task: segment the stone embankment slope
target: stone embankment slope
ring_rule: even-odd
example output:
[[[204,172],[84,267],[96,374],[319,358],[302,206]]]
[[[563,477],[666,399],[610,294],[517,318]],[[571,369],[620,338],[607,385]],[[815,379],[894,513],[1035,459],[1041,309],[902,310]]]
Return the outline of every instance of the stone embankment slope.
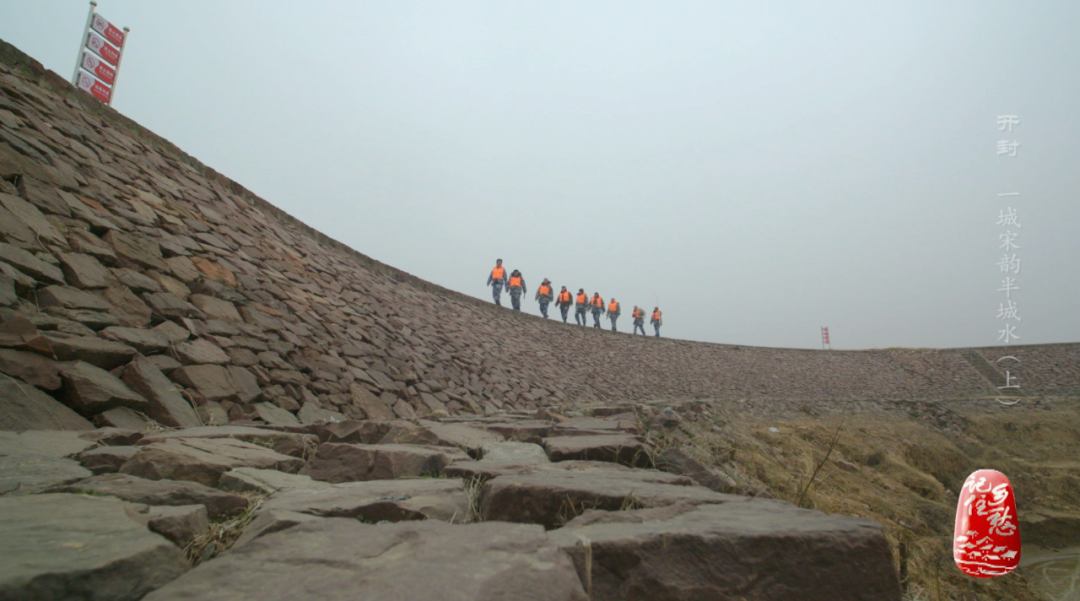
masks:
[[[15,49],[4,44],[0,72],[0,317],[7,324],[0,372],[28,383],[102,424],[134,427],[137,412],[163,419],[166,425],[193,425],[136,382],[162,373],[201,414],[202,423],[291,421],[304,407],[311,416],[325,410],[356,418],[410,418],[438,411],[479,414],[573,403],[692,398],[907,399],[993,396],[999,393],[985,367],[1002,355],[997,350],[832,352],[758,348],[639,337],[561,324],[515,313],[423,281],[371,259],[310,229],[155,135],[80,92]],[[1027,394],[1054,394],[1080,391],[1080,348],[1073,344],[1008,348],[1022,360]],[[89,380],[99,387],[116,385],[91,367],[114,371],[131,389],[100,397],[75,391]],[[155,368],[121,369],[138,355],[145,356]],[[63,373],[57,361],[83,361]]]

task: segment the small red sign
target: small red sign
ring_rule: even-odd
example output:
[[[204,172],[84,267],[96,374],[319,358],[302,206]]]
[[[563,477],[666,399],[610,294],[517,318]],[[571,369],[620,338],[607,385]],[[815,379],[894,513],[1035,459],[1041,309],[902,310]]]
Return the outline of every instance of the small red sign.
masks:
[[[120,58],[120,52],[106,41],[105,39],[91,31],[87,41],[87,47],[110,64],[114,66],[118,65]]]
[[[124,32],[118,28],[114,26],[107,20],[99,14],[94,14],[92,24],[92,29],[102,35],[113,44],[118,47],[122,47],[124,42],[125,36]]]
[[[964,483],[959,496],[953,536],[953,551],[955,564],[968,575],[979,578],[991,578],[1009,573],[1019,565],[1021,546],[1015,500],[1010,482],[1005,475],[995,470],[983,469],[972,473]]]
[[[83,59],[81,64],[82,68],[91,73],[98,79],[104,83],[111,86],[115,79],[116,71],[102,60],[97,57],[91,52],[83,52]]]
[[[111,89],[88,73],[80,71],[78,79],[78,87],[90,93],[103,102],[108,103],[111,95]]]

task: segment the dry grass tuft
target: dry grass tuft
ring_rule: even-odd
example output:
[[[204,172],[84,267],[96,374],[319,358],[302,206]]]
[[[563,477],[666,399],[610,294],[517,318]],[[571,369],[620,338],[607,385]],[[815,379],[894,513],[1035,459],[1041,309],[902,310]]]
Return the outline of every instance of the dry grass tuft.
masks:
[[[207,531],[195,538],[184,550],[187,558],[193,567],[201,563],[219,555],[230,548],[240,536],[245,528],[251,521],[254,513],[261,505],[267,497],[251,492],[236,493],[246,498],[249,502],[248,507],[238,516],[218,522],[211,523]]]

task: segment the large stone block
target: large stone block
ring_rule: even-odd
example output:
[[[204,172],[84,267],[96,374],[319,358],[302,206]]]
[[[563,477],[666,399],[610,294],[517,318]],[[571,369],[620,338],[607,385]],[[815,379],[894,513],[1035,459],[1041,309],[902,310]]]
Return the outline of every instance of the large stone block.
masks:
[[[324,601],[351,601],[357,599],[438,599],[442,601],[587,601],[580,581],[567,555],[555,547],[538,526],[498,523],[452,525],[436,520],[400,522],[395,524],[365,525],[354,519],[328,518],[300,523],[284,531],[272,533],[242,545],[223,556],[202,565],[146,597],[145,601],[258,599],[262,601],[295,601],[297,592]]]
[[[123,382],[146,399],[148,403],[146,410],[147,415],[159,423],[170,427],[191,428],[202,426],[202,422],[192,406],[180,393],[176,385],[159,370],[154,363],[144,357],[137,356],[124,369],[122,376]]]
[[[126,474],[111,473],[87,478],[77,482],[54,487],[50,492],[80,493],[115,497],[127,501],[152,506],[185,506],[195,504],[205,506],[209,517],[215,521],[238,514],[248,507],[248,501],[242,496],[228,491],[218,490],[195,482],[167,480],[150,480]]]
[[[643,440],[635,436],[626,434],[563,436],[543,439],[543,445],[551,461],[580,460],[608,461],[629,466],[648,467],[651,461]]]
[[[8,349],[0,349],[0,373],[16,377],[29,384],[47,390],[58,390],[62,384],[59,376],[60,364],[55,361],[40,354]]]
[[[548,535],[574,559],[579,575],[591,578],[593,601],[672,601],[688,599],[734,599],[831,601],[900,600],[900,584],[892,564],[891,552],[879,524],[863,519],[800,509],[780,501],[756,499],[751,502],[701,505],[696,506],[679,504],[663,508],[616,512],[590,511]],[[581,538],[589,540],[590,566],[586,567],[585,549]]]
[[[126,407],[145,412],[148,404],[145,398],[133,391],[122,381],[105,370],[81,361],[63,365],[60,372],[63,379],[66,396],[70,404],[83,413],[92,415],[117,407]]]
[[[13,601],[69,601],[73,599],[106,599],[120,601],[138,601],[147,593],[175,579],[189,568],[180,550],[172,543],[131,518],[126,504],[118,499],[69,494],[48,494],[0,498],[0,568],[0,598]]]
[[[609,471],[569,471],[549,469],[540,469],[528,474],[499,476],[485,482],[482,505],[486,519],[541,524],[550,529],[565,523],[587,509],[600,509],[613,511],[636,507],[653,507],[671,505],[681,501],[695,504],[712,503],[743,502],[750,498],[717,493],[694,484],[692,480],[649,470]]]
[[[333,483],[342,482],[389,479],[405,477],[438,476],[444,467],[456,459],[467,460],[468,456],[461,452],[445,448],[410,445],[374,445],[335,443],[324,443],[318,447],[315,454],[299,473],[315,479]]]
[[[107,371],[128,363],[136,353],[135,349],[126,345],[97,337],[68,335],[57,332],[46,336],[58,360],[63,361],[83,361]]]
[[[222,474],[238,467],[251,467],[295,473],[304,465],[303,460],[282,454],[261,446],[233,439],[179,438],[148,444],[121,468],[122,473],[155,480],[166,479],[190,481],[213,487],[217,485]]]

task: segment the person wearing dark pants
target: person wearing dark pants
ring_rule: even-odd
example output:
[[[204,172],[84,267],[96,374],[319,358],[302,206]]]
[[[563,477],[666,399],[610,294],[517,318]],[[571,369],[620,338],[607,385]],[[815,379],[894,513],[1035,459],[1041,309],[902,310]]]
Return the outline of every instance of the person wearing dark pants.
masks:
[[[611,329],[614,333],[616,330],[616,321],[620,314],[620,306],[616,299],[612,298],[607,310],[607,314],[611,322]]]
[[[637,306],[635,306],[632,314],[634,327],[633,334],[637,333],[638,329],[640,329],[642,335],[646,335],[643,324],[644,324],[644,311]]]
[[[589,305],[587,293],[586,295],[583,289],[579,289],[579,292],[576,297],[575,314],[575,318],[577,325],[586,326],[586,316]]]
[[[503,259],[497,259],[497,263],[491,272],[486,284],[492,286],[493,297],[494,301],[497,305],[501,306],[500,298],[503,287],[507,285],[506,270],[502,267]]]
[[[535,299],[539,301],[539,305],[542,315],[546,320],[548,317],[548,305],[553,299],[553,294],[550,282],[546,277],[536,292]]]
[[[661,313],[657,306],[655,307],[651,318],[651,322],[654,327],[655,331],[655,336],[659,338],[659,331],[662,324]]]
[[[519,270],[515,270],[510,274],[508,291],[511,297],[512,307],[515,311],[520,311],[521,302],[520,301],[522,294],[526,292],[526,286],[522,275]]]
[[[569,310],[573,303],[572,296],[564,285],[560,292],[556,302],[560,309],[563,322],[567,323]]]
[[[594,328],[601,328],[600,319],[605,310],[603,301],[598,292],[595,293],[590,302],[591,311],[594,318]]]

